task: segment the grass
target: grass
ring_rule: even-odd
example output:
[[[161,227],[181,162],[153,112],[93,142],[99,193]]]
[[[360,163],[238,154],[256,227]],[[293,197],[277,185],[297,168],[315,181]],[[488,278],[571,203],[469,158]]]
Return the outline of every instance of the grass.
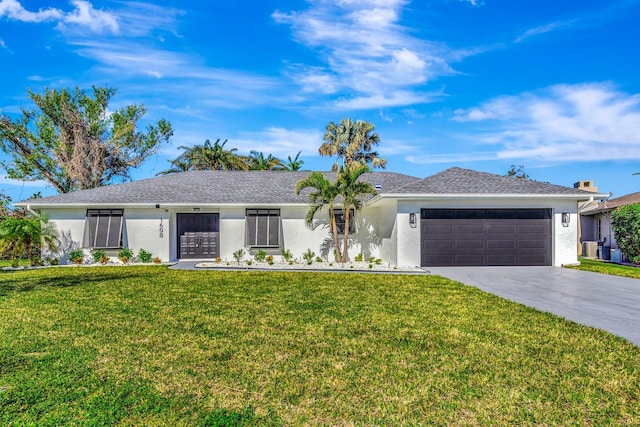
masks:
[[[624,265],[597,260],[584,258],[580,258],[580,264],[575,266],[566,266],[569,268],[580,269],[578,270],[588,271],[612,275],[627,277],[640,279],[640,268],[633,266]]]
[[[58,268],[0,273],[0,425],[302,425],[640,425],[640,348],[612,335],[533,310],[439,277],[394,275],[181,271],[158,267]]]

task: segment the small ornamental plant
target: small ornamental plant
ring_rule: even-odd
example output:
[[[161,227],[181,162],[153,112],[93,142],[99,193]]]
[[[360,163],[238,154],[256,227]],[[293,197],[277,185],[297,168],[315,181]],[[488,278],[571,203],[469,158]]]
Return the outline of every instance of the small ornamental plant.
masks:
[[[215,259],[215,263],[218,264],[220,264],[222,260],[220,256],[217,256]]]
[[[293,255],[289,249],[283,249],[281,252],[282,257],[284,260],[285,261],[291,263],[291,262],[293,259]]]
[[[129,262],[134,256],[133,252],[128,248],[123,248],[119,250],[118,259],[125,264]]]
[[[157,264],[161,264],[162,263],[162,259],[159,257],[157,256],[153,258],[153,263]]]
[[[96,249],[98,250],[93,251],[92,256],[95,262],[103,265],[107,264],[110,260],[105,251],[101,249]]]
[[[316,262],[318,263],[322,263],[324,261],[323,258],[322,258],[319,256],[318,255],[315,259]]]
[[[142,263],[150,263],[152,260],[152,253],[149,252],[143,249],[140,249],[139,254],[138,252],[137,260]]]
[[[266,251],[260,249],[254,256],[255,261],[258,262],[264,262],[267,255]]]
[[[70,252],[68,257],[74,264],[78,265],[83,263],[84,261],[84,251],[80,249],[77,249]]]
[[[316,255],[311,249],[308,249],[302,256],[305,261],[306,261],[308,265],[311,265]]]
[[[267,255],[269,256],[266,256],[265,260],[269,265],[273,265],[274,263],[274,257],[271,255]]]
[[[243,249],[239,249],[233,253],[233,257],[237,262],[237,263],[239,266],[242,261],[245,253]]]
[[[356,255],[354,259],[355,262],[362,262],[364,258],[363,254],[361,253],[360,253]]]

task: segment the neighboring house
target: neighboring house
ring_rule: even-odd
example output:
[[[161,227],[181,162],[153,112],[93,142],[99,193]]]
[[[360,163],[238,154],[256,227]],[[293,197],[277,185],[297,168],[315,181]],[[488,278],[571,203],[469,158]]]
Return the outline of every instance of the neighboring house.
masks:
[[[76,248],[114,250],[125,246],[136,252],[142,248],[165,261],[220,258],[231,260],[233,252],[241,248],[254,252],[261,248],[276,255],[286,248],[299,258],[308,248],[332,260],[333,251],[327,225],[329,212],[322,210],[313,230],[305,226],[305,216],[308,210],[308,189],[297,197],[294,190],[296,183],[310,172],[254,171],[192,171],[20,202],[20,206],[42,210],[62,235],[61,257],[64,263],[69,251]],[[361,178],[374,185],[378,194],[367,199],[352,225],[350,254],[352,258],[359,253],[382,259],[384,263],[400,266],[497,265],[563,265],[577,262],[577,222],[578,206],[595,194],[578,189],[457,168],[452,168],[423,179],[391,172],[369,172]],[[336,174],[327,172],[326,176],[332,180]]]
[[[583,245],[582,255],[589,257],[598,257],[604,259],[611,259],[615,261],[620,261],[621,254],[618,250],[618,246],[611,226],[610,213],[620,207],[640,203],[640,192],[638,192],[612,199],[603,198],[601,201],[591,204],[580,211],[581,242]]]

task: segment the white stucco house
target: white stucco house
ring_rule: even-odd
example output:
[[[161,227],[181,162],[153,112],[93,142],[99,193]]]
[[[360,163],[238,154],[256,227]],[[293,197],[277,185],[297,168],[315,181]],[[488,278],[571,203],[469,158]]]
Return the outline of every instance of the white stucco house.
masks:
[[[308,210],[308,190],[297,196],[294,189],[296,183],[310,172],[255,171],[190,171],[26,201],[17,204],[44,212],[60,233],[62,241],[59,255],[64,263],[70,250],[79,248],[115,250],[126,246],[137,253],[142,248],[165,261],[220,258],[231,260],[233,252],[241,248],[251,251],[262,249],[275,255],[288,248],[297,258],[308,248],[331,259],[332,249],[328,244],[327,211],[321,212],[313,230],[305,225],[305,216]],[[377,195],[368,198],[352,225],[350,258],[358,254],[380,258],[386,263],[399,266],[542,265],[559,266],[577,262],[578,204],[598,195],[578,189],[457,168],[451,168],[423,179],[393,172],[370,172],[361,177],[376,187]],[[326,172],[330,180],[336,175]]]

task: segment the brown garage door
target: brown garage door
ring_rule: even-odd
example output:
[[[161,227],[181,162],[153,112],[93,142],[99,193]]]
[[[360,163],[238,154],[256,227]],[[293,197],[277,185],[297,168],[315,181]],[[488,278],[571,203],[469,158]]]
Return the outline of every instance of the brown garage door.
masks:
[[[422,209],[421,214],[421,266],[544,266],[551,265],[551,209]]]

